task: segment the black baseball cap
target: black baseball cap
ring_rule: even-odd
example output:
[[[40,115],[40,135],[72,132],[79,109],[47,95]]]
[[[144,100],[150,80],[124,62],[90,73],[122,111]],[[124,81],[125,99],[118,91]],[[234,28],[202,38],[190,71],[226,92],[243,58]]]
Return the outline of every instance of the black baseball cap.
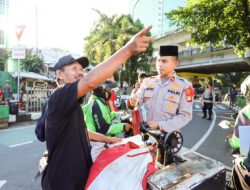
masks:
[[[55,65],[54,68],[55,71],[60,69],[64,67],[65,65],[69,65],[75,62],[77,62],[81,64],[83,68],[85,68],[89,66],[89,61],[87,57],[81,57],[77,59],[76,59],[70,55],[66,55],[66,56],[61,57]]]

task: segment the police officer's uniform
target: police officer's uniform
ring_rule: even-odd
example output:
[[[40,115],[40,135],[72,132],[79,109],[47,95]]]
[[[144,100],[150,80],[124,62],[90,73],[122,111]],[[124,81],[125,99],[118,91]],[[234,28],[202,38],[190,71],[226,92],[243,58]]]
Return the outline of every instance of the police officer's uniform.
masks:
[[[162,84],[160,76],[156,76],[148,78],[144,80],[138,93],[138,103],[140,107],[144,103],[147,113],[146,114],[146,122],[155,121],[158,123],[159,128],[165,130],[163,131],[171,132],[179,129],[186,125],[192,118],[192,114],[193,98],[194,94],[193,89],[191,83],[184,79],[179,77],[175,74],[168,80]]]
[[[206,118],[207,116],[207,109],[209,114],[208,120],[209,119],[210,121],[212,116],[213,102],[214,100],[213,99],[214,95],[213,97],[213,93],[212,89],[207,88],[204,93],[203,96],[203,109],[202,107],[203,113],[203,117],[201,118]]]

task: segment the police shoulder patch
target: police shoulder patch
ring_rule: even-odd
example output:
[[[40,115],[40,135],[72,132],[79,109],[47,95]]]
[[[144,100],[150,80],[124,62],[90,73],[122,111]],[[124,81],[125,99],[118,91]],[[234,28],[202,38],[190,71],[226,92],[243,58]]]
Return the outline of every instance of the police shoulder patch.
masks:
[[[189,87],[184,90],[186,97],[186,101],[188,102],[192,102],[193,100],[194,95],[195,97],[195,92],[191,84]]]

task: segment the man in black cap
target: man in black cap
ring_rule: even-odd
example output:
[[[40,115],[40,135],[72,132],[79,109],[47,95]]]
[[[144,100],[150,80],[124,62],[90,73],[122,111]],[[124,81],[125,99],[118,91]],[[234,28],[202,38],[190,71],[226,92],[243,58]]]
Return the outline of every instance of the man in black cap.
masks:
[[[55,70],[59,87],[52,93],[48,102],[48,113],[46,123],[46,142],[48,153],[48,163],[42,178],[42,186],[44,190],[81,190],[84,188],[92,163],[92,159],[90,153],[90,145],[85,123],[84,124],[83,113],[80,106],[82,97],[90,91],[94,89],[108,78],[128,59],[133,55],[139,53],[146,51],[148,44],[151,40],[151,37],[147,37],[146,35],[151,28],[151,26],[141,31],[137,34],[122,48],[107,60],[95,67],[95,68],[85,75],[83,73],[83,69],[87,67],[89,63],[85,57],[74,59],[71,55],[62,57],[55,65]]]
[[[160,46],[159,54],[156,61],[156,68],[159,75],[145,79],[142,84],[137,95],[137,102],[135,103],[136,109],[144,104],[146,111],[146,118],[144,118],[151,129],[158,129],[163,130],[167,132],[171,132],[179,129],[186,125],[192,118],[192,109],[194,92],[191,83],[184,79],[177,76],[174,70],[178,63],[178,46]]]

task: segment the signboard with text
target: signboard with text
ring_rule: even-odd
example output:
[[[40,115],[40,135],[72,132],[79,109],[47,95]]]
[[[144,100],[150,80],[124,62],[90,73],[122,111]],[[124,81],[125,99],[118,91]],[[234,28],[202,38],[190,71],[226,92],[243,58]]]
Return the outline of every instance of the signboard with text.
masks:
[[[11,55],[12,59],[25,59],[26,50],[25,46],[15,46],[17,47],[13,47],[12,50],[12,57]]]

